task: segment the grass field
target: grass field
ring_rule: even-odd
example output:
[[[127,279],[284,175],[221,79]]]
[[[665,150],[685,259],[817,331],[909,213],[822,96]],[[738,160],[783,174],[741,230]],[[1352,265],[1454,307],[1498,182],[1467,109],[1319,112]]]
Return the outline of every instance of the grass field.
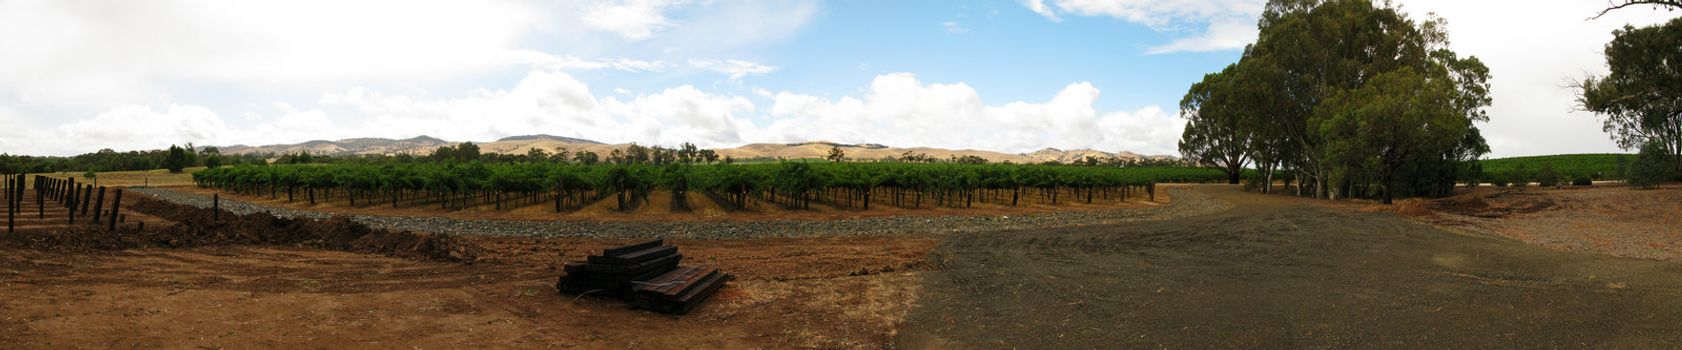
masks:
[[[139,171],[100,172],[95,179],[84,178],[82,172],[66,172],[39,174],[31,174],[31,175],[44,175],[56,178],[74,178],[79,183],[95,184],[108,187],[121,186],[133,187],[152,186],[176,186],[193,185],[192,173],[203,170],[203,167],[186,168],[182,173],[170,173],[166,170],[162,169]],[[33,176],[27,179],[33,187]]]
[[[1481,162],[1485,174],[1501,176],[1510,175],[1522,165],[1532,177],[1545,165],[1550,165],[1555,171],[1563,176],[1568,177],[1579,175],[1587,175],[1595,179],[1621,179],[1622,175],[1618,169],[1618,159],[1623,156],[1626,161],[1633,161],[1634,156],[1627,154],[1568,154],[1564,155],[1552,155],[1488,159]]]

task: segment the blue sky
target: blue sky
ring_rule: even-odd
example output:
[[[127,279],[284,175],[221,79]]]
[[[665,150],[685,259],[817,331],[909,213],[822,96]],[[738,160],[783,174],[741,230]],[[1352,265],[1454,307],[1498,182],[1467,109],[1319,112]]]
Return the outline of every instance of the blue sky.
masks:
[[[0,81],[0,152],[65,155],[104,149],[147,149],[187,142],[218,145],[288,143],[319,139],[429,135],[454,140],[487,140],[522,134],[544,133],[605,141],[731,147],[747,143],[819,140],[1025,152],[1047,147],[1172,154],[1182,126],[1175,106],[1189,84],[1237,59],[1242,46],[1253,40],[1260,0],[1178,0],[832,1],[809,0],[401,1],[106,1],[66,2],[0,0]],[[1600,3],[1568,0],[1525,1],[1525,16],[1510,15],[1516,1],[1399,0],[1415,19],[1433,13],[1448,20],[1453,50],[1483,58],[1495,74],[1492,121],[1482,126],[1497,156],[1618,151],[1599,130],[1595,115],[1573,111],[1567,81],[1606,71],[1598,52],[1616,27],[1657,23],[1677,14],[1633,8],[1590,22]]]

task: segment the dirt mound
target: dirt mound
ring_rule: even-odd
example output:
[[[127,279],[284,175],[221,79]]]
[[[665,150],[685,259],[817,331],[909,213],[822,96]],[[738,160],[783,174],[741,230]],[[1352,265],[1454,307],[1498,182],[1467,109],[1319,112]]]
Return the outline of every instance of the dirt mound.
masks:
[[[1502,190],[1490,192],[1480,191],[1436,200],[1431,202],[1429,209],[1436,211],[1483,218],[1501,218],[1517,214],[1527,214],[1540,212],[1552,209],[1558,206],[1556,202],[1545,194],[1512,190]]]
[[[223,211],[218,219],[213,211],[157,200],[138,198],[131,210],[174,221],[174,225],[143,230],[124,228],[114,232],[95,227],[79,227],[58,231],[36,232],[5,236],[0,240],[35,249],[76,251],[99,250],[116,250],[143,247],[192,247],[222,245],[293,245],[354,252],[379,254],[413,259],[464,262],[473,262],[483,251],[475,245],[448,235],[370,229],[365,225],[341,218],[322,220],[280,218],[266,213],[238,215]]]

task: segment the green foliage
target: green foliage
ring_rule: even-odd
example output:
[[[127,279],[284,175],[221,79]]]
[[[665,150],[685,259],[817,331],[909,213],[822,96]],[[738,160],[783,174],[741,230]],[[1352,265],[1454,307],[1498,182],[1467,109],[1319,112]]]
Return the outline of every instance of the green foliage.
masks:
[[[1578,175],[1572,178],[1571,186],[1590,186],[1593,184],[1593,180],[1589,176],[1583,175]]]
[[[1653,188],[1663,182],[1672,178],[1676,173],[1674,169],[1674,159],[1668,152],[1662,143],[1654,141],[1643,145],[1634,162],[1628,182],[1632,186],[1638,188]]]
[[[1538,169],[1544,166],[1551,167],[1560,173],[1569,174],[1580,174],[1599,179],[1624,179],[1623,172],[1618,169],[1622,166],[1626,166],[1629,155],[1625,154],[1569,154],[1560,155],[1516,157],[1481,160],[1480,164],[1487,173],[1504,175],[1512,173],[1522,165],[1529,169]]]
[[[1551,165],[1547,164],[1543,164],[1537,175],[1537,179],[1539,186],[1546,187],[1558,187],[1560,180],[1560,175],[1555,171]]]
[[[1226,67],[1223,71],[1205,75],[1202,81],[1193,84],[1180,103],[1181,115],[1187,122],[1178,146],[1183,158],[1200,165],[1220,170],[1228,175],[1228,184],[1237,184],[1245,167],[1249,162],[1250,141],[1254,139],[1253,129],[1245,126],[1245,106],[1241,105],[1241,101],[1236,80],[1238,65],[1234,64]]]
[[[1205,165],[1229,169],[1229,180],[1237,180],[1236,170],[1249,158],[1264,177],[1271,179],[1276,169],[1289,169],[1306,176],[1299,180],[1321,197],[1372,197],[1390,201],[1393,197],[1446,195],[1476,165],[1475,161],[1490,150],[1474,123],[1488,121],[1486,107],[1490,105],[1489,70],[1476,57],[1462,57],[1447,48],[1446,24],[1437,18],[1416,22],[1397,8],[1368,1],[1325,1],[1273,0],[1262,15],[1258,40],[1246,50],[1239,62],[1194,84],[1181,104],[1188,123],[1180,144],[1182,154]]]
[[[223,160],[218,148],[214,147],[206,147],[203,152],[204,158],[204,166],[211,169],[214,169],[222,166]]]
[[[1673,170],[1682,171],[1682,108],[1682,69],[1677,69],[1677,63],[1682,61],[1682,18],[1677,18],[1661,25],[1639,28],[1628,26],[1614,32],[1614,40],[1607,44],[1604,53],[1611,73],[1607,76],[1586,78],[1579,86],[1580,94],[1578,101],[1581,108],[1601,115],[1605,132],[1624,149],[1641,147],[1644,154],[1649,143],[1654,143],[1670,157]]]
[[[676,192],[701,191],[720,194],[740,207],[748,194],[774,192],[776,196],[791,199],[791,205],[807,208],[817,195],[835,190],[867,191],[880,188],[952,194],[981,189],[1043,188],[1048,189],[1089,189],[1140,186],[1163,182],[1211,182],[1224,180],[1224,174],[1214,169],[1173,167],[1141,167],[1125,168],[995,164],[790,162],[735,165],[722,164],[702,166],[673,163],[662,166],[646,164],[600,164],[449,162],[425,163],[382,162],[260,166],[242,165],[203,170],[192,175],[200,186],[237,190],[257,186],[316,189],[345,189],[357,191],[419,191],[448,194],[471,193],[516,193],[593,191],[614,196],[624,210],[646,200],[650,191],[660,189]]]
[[[171,145],[168,149],[168,154],[164,162],[164,167],[171,173],[181,173],[185,167],[190,166],[191,164],[187,157],[187,153],[182,147]]]

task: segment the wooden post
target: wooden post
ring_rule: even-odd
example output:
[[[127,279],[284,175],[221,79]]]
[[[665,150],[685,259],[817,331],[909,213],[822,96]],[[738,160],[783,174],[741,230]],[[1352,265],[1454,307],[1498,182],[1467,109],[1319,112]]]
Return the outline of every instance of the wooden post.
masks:
[[[67,215],[67,225],[73,225],[75,221],[77,203],[75,202],[78,197],[76,192],[74,192],[80,188],[72,183],[69,187],[67,193],[68,193],[67,208],[68,206]]]
[[[97,225],[100,221],[100,216],[102,211],[104,210],[103,205],[103,201],[105,196],[106,188],[102,186],[98,188],[98,195],[97,195],[92,216],[92,223]]]
[[[36,180],[37,195],[36,199],[38,210],[38,220],[44,221],[44,201],[47,193],[45,188],[42,187],[43,181],[47,179],[45,176],[38,176]]]
[[[117,220],[119,218],[120,202],[123,191],[121,188],[116,188],[114,194],[114,198],[108,230],[111,231],[115,231]]]
[[[86,185],[82,191],[82,197],[78,202],[81,204],[79,209],[81,210],[80,215],[87,216],[89,208],[89,203],[88,203],[91,198],[94,186],[90,185]]]
[[[15,185],[16,185],[15,177],[7,177],[5,187],[6,195],[5,199],[7,204],[7,232],[10,233],[15,232],[15,221],[16,207],[15,203],[16,189]]]
[[[213,196],[213,221],[219,221],[219,216],[220,212],[219,205],[219,193],[215,193]]]

